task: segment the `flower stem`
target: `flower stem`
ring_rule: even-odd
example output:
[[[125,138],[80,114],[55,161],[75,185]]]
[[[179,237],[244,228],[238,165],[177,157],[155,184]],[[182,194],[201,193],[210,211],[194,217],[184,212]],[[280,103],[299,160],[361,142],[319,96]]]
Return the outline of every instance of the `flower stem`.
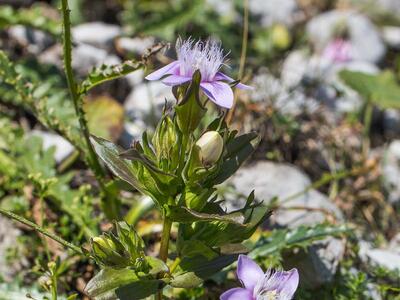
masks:
[[[114,196],[113,197],[104,184],[105,173],[101,165],[90,141],[90,135],[85,117],[85,115],[82,104],[82,98],[78,90],[78,85],[76,84],[72,68],[72,47],[71,34],[70,11],[68,4],[68,0],[61,0],[62,7],[63,23],[63,43],[64,65],[65,72],[71,97],[73,101],[74,109],[79,121],[80,129],[82,131],[87,150],[87,156],[86,158],[89,166],[93,171],[95,175],[103,194],[102,198],[103,202],[104,212],[109,219],[119,219],[119,205]]]
[[[159,257],[163,262],[166,262],[168,257],[168,252],[170,236],[171,229],[172,225],[172,221],[168,218],[164,217],[163,223],[163,227],[160,246]],[[162,290],[159,290],[157,294],[157,300],[161,300],[163,294]]]
[[[365,159],[368,155],[369,150],[370,146],[370,139],[369,137],[370,133],[371,125],[373,110],[373,105],[370,100],[366,104],[363,119],[364,126],[363,133],[362,152]]]
[[[17,221],[25,225],[50,238],[64,246],[78,253],[79,254],[83,255],[83,253],[81,249],[77,246],[48,231],[44,229],[40,226],[24,218],[13,213],[0,208],[0,214],[1,214],[9,218]]]
[[[159,258],[164,262],[168,261],[167,260],[168,255],[168,251],[170,236],[171,229],[172,225],[172,222],[169,218],[165,217],[164,217],[162,234],[161,239],[161,243],[160,247]]]

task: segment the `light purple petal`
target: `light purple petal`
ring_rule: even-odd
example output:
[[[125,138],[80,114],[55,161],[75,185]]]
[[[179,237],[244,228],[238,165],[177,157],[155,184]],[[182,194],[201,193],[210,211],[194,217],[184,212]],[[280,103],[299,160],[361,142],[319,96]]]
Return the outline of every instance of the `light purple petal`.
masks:
[[[226,81],[230,83],[231,82],[235,81],[234,79],[221,72],[217,72],[216,77],[215,75],[214,80],[219,81]],[[239,83],[234,87],[245,90],[249,90],[253,89],[253,87],[240,83]]]
[[[158,80],[162,78],[164,76],[170,74],[174,74],[177,69],[179,69],[179,61],[175,61],[151,73],[145,77],[145,79],[150,80]]]
[[[191,80],[191,79],[192,78],[183,76],[177,75],[171,75],[162,80],[163,83],[167,85],[172,86],[180,85]]]
[[[214,82],[201,82],[200,85],[205,94],[214,102],[218,105],[225,108],[232,108],[234,96],[231,87],[227,84],[223,82],[216,81]]]
[[[262,269],[252,260],[248,257],[244,255],[240,255],[238,261],[237,272],[237,276],[239,279],[243,284],[246,289],[253,291],[258,281],[264,277],[264,273]]]
[[[296,291],[299,283],[299,276],[298,272],[296,268],[295,268],[288,271],[278,272],[281,273],[279,281],[281,281],[279,285],[278,290],[288,297],[292,298],[292,297]]]
[[[240,288],[234,288],[225,292],[220,296],[220,300],[253,300],[253,297],[252,292],[246,289]]]

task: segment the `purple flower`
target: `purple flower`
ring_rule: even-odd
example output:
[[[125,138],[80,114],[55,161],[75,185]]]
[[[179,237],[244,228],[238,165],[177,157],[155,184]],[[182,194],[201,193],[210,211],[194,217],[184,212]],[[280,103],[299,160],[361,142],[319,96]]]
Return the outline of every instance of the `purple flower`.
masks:
[[[183,41],[179,38],[176,43],[177,60],[146,76],[146,80],[158,80],[162,78],[163,83],[170,86],[178,86],[191,80],[194,72],[199,69],[201,76],[201,81],[200,86],[203,91],[213,102],[222,107],[227,108],[231,108],[233,103],[233,93],[229,83],[235,80],[219,71],[224,63],[224,55],[220,43],[212,40],[205,42],[199,41],[195,42],[191,39]],[[249,89],[250,87],[240,83],[235,86],[241,89]]]
[[[353,57],[352,52],[353,52],[351,43],[349,41],[342,39],[338,38],[328,44],[326,48],[325,48],[323,52],[322,57],[326,59],[330,62],[337,63],[342,63],[351,61]]]
[[[273,271],[269,268],[265,274],[260,267],[255,262],[245,255],[240,255],[239,257],[237,271],[237,276],[245,288],[234,288],[227,291],[220,296],[220,300],[291,300],[297,288],[299,281],[299,275],[297,269],[293,269],[289,271]]]

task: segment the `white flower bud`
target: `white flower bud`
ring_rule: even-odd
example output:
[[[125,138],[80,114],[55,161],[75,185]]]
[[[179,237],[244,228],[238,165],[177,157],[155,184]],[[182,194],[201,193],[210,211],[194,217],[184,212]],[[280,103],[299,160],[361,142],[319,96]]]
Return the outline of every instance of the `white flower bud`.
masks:
[[[218,161],[221,156],[223,149],[224,143],[223,145],[223,140],[220,134],[216,131],[208,131],[200,137],[200,139],[196,142],[196,146],[199,147],[199,158],[204,166],[208,166],[212,165]]]

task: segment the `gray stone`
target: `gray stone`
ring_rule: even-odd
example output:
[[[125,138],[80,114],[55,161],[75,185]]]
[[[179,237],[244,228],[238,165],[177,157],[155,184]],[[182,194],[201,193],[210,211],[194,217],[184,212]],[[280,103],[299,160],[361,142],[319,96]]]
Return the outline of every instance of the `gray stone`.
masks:
[[[133,38],[125,37],[121,37],[116,40],[116,46],[119,51],[131,53],[138,55],[143,55],[146,51],[146,50],[154,45],[155,41],[156,40],[152,37],[147,37],[143,38],[137,37]]]
[[[386,249],[374,248],[368,243],[364,241],[359,243],[360,248],[359,253],[360,259],[365,263],[373,267],[381,267],[386,269],[390,271],[400,271],[400,253],[390,249]]]
[[[267,27],[272,25],[275,23],[280,23],[284,24],[288,26],[293,26],[296,22],[296,15],[300,13],[298,5],[296,0],[267,0],[269,1],[261,0],[249,0],[249,10],[251,14],[257,15],[261,17],[261,24]]]
[[[281,81],[267,72],[262,72],[255,76],[251,84],[254,88],[252,92],[251,99],[253,102],[264,103],[269,106],[272,106],[280,112],[284,114],[297,115],[305,111],[312,112],[318,107],[316,100],[306,96],[300,89],[290,91]]]
[[[59,163],[67,157],[74,151],[74,147],[67,140],[60,136],[56,134],[51,133],[38,130],[33,130],[32,132],[31,130],[31,135],[40,137],[42,139],[43,143],[43,147],[44,149],[48,149],[51,147],[55,147],[55,152],[54,157],[57,163]]]
[[[396,109],[386,109],[383,113],[383,127],[385,135],[389,138],[394,137],[400,135],[400,112]]]
[[[141,84],[134,88],[127,98],[124,104],[125,110],[130,118],[134,121],[140,121],[147,125],[156,124],[161,114],[166,100],[170,101],[174,98],[171,91],[171,88],[167,86],[160,82],[150,82]]]
[[[92,45],[97,47],[104,48],[108,48],[112,45],[115,38],[122,34],[122,30],[120,26],[99,22],[94,22],[88,23],[81,24],[72,28],[72,34],[74,42],[79,43],[84,43]]]
[[[73,54],[74,60],[73,58],[72,64],[73,68],[78,71],[79,74],[85,75],[94,67],[100,66],[103,64],[111,65],[118,64],[121,62],[117,56],[108,54],[108,52],[104,50],[90,45],[84,44],[79,44],[78,46],[73,48]]]
[[[21,233],[10,220],[7,219],[0,215],[0,275],[4,280],[8,281],[12,280],[12,277],[20,270],[21,266],[21,261],[17,261],[9,262],[7,260],[8,254],[7,256],[7,251],[10,251],[11,248],[14,251],[18,251],[16,247],[18,247],[18,238]]]
[[[332,282],[341,259],[344,257],[345,247],[344,241],[336,238],[329,237],[321,241],[317,241],[305,251],[304,250],[300,250],[293,255],[284,257],[284,265],[291,267],[295,266],[301,275],[301,280],[308,288],[317,288],[327,283]]]
[[[371,21],[365,16],[353,11],[332,10],[314,17],[307,25],[307,32],[310,39],[317,51],[321,53],[329,43],[333,39],[338,26],[344,25],[347,29],[350,43],[352,48],[353,58],[355,60],[367,61],[372,63],[376,63],[380,61],[384,55],[386,50],[384,45],[377,30]]]
[[[389,249],[399,254],[400,254],[400,233],[397,233],[390,241],[389,245]]]
[[[34,54],[38,54],[43,51],[54,43],[54,39],[48,34],[42,31],[33,29],[22,25],[11,26],[8,30],[8,35],[15,40],[20,44],[24,46],[29,52]]]
[[[383,38],[386,43],[391,47],[396,49],[400,49],[400,27],[394,26],[385,26],[383,29]]]
[[[384,186],[388,194],[388,201],[391,203],[398,203],[400,200],[400,140],[393,140],[390,144],[384,154],[382,160],[381,164],[382,168],[382,178]]]
[[[274,222],[281,226],[296,227],[300,225],[312,225],[320,223],[325,220],[327,215],[331,214],[338,219],[342,220],[342,215],[339,209],[323,194],[312,189],[302,194],[311,184],[309,177],[293,165],[283,164],[266,161],[262,161],[250,166],[241,168],[229,181],[234,187],[237,192],[244,195],[248,195],[253,189],[257,199],[267,202],[271,201],[274,197],[278,197],[278,201],[283,209],[275,212],[272,218]],[[234,200],[230,199],[227,204],[231,209],[241,207],[244,200]],[[237,197],[232,198],[237,199]]]
[[[257,199],[262,200],[267,203],[275,197],[278,197],[278,202],[282,208],[275,211],[271,218],[272,223],[281,226],[292,228],[302,225],[314,225],[322,222],[327,219],[327,215],[332,215],[339,220],[343,219],[342,214],[338,208],[323,194],[313,189],[306,191],[311,185],[311,181],[308,176],[294,166],[288,164],[284,164],[262,161],[250,166],[242,168],[231,178],[229,182],[239,194],[248,195],[253,189]],[[287,261],[288,264],[296,265],[300,270],[302,277],[307,278],[307,284],[312,287],[317,287],[321,285],[332,281],[336,272],[338,265],[344,254],[345,247],[343,241],[339,239],[329,237],[325,239],[314,243],[306,252],[300,251],[291,256],[291,261]],[[227,207],[229,211],[243,206],[244,200],[236,200],[240,197],[231,196],[227,196]]]

